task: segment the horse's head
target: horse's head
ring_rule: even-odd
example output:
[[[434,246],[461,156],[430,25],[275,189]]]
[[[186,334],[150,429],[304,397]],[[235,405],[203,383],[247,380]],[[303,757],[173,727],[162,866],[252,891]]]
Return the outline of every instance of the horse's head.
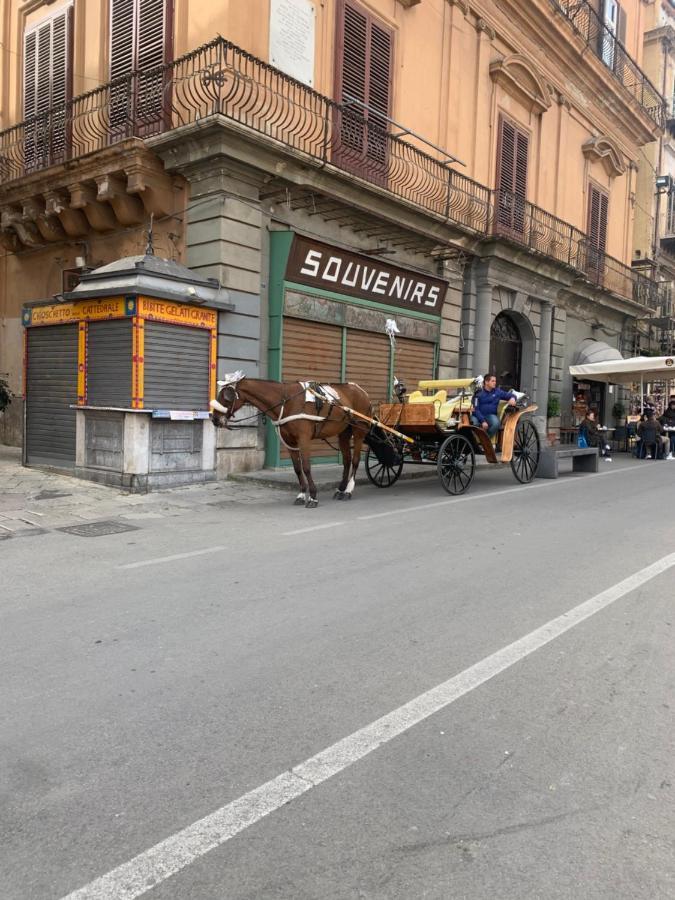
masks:
[[[216,399],[210,400],[211,412],[211,419],[215,427],[229,428],[229,422],[240,408],[245,404],[239,393],[239,385],[245,376],[243,372],[238,371],[224,376],[223,380],[217,382],[219,389]]]

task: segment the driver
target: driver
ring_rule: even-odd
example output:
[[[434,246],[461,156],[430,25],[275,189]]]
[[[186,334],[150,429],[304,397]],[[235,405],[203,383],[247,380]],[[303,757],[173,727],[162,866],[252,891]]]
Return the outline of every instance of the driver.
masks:
[[[496,387],[496,375],[486,374],[483,378],[483,388],[474,395],[471,420],[474,425],[482,427],[487,432],[489,437],[493,437],[500,428],[500,420],[497,414],[498,405],[502,401],[507,401],[507,405],[516,406],[516,394],[512,391],[506,392]]]

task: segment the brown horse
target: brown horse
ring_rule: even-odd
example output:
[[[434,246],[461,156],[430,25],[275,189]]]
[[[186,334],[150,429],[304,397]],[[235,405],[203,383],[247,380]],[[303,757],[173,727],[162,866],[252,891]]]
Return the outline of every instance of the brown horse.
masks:
[[[310,443],[316,439],[338,438],[343,464],[343,477],[333,498],[341,500],[351,500],[363,441],[368,428],[366,423],[359,423],[341,407],[348,407],[365,416],[372,415],[371,403],[365,391],[354,383],[342,383],[327,385],[333,395],[333,402],[315,399],[301,382],[284,383],[245,377],[242,372],[235,372],[218,382],[220,389],[216,399],[211,401],[213,423],[217,427],[228,427],[231,419],[244,404],[251,404],[271,419],[277,427],[282,442],[289,450],[300,488],[294,504],[312,508],[318,505],[317,490],[311,474]]]

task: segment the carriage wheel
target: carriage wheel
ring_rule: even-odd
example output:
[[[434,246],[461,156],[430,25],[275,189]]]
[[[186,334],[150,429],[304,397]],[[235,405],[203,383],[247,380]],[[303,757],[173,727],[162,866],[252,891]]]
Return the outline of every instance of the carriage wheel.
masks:
[[[443,443],[438,454],[437,469],[443,488],[449,493],[455,495],[464,493],[470,485],[474,475],[475,467],[475,455],[471,441],[465,436],[461,434],[452,434]]]
[[[528,420],[521,419],[516,426],[511,466],[515,477],[520,483],[528,483],[532,481],[536,474],[540,453],[540,445],[539,436],[533,423]]]
[[[399,448],[399,462],[391,465],[380,462],[369,447],[366,453],[365,462],[366,474],[371,483],[379,488],[386,488],[392,486],[398,479],[401,473],[403,466],[403,453],[402,448]]]

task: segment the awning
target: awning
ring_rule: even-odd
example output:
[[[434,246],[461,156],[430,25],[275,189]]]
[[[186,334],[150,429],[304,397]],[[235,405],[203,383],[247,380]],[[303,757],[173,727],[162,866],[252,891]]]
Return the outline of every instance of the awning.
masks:
[[[590,339],[586,339],[581,342],[573,359],[573,366],[577,366],[605,362],[615,360],[623,360],[621,353],[615,348],[602,341]]]
[[[570,366],[569,373],[577,378],[581,377],[596,381],[619,384],[635,382],[644,379],[659,379],[664,380],[675,379],[675,357],[635,357],[628,359],[610,360],[601,362]]]

